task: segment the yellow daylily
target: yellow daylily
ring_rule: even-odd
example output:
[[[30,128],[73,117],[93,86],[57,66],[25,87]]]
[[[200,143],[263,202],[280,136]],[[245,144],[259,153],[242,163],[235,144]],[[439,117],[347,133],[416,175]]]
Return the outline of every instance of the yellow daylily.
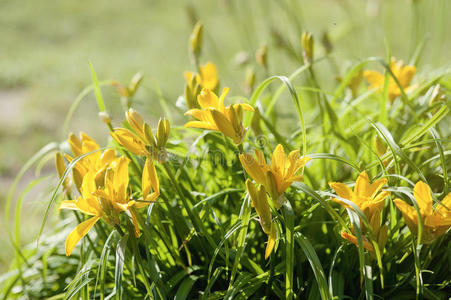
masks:
[[[430,243],[443,234],[451,227],[451,192],[433,209],[433,201],[430,188],[426,183],[419,181],[415,186],[413,195],[418,205],[423,227],[423,232],[421,240],[426,243]],[[416,209],[412,206],[400,199],[395,199],[394,202],[397,207],[401,211],[406,224],[412,233],[417,234],[418,226],[418,217]]]
[[[377,210],[371,217],[369,221],[369,224],[373,233],[377,243],[381,252],[383,250],[386,244],[388,235],[388,229],[387,225],[381,226],[381,211]],[[341,236],[345,239],[358,246],[357,237],[353,234],[348,233],[342,230]],[[362,240],[364,248],[371,252],[374,252],[374,247],[372,243],[364,236],[362,236]],[[352,227],[351,230],[354,234],[354,230]]]
[[[94,152],[79,160],[73,168],[73,176],[74,182],[78,189],[81,187],[84,176],[89,172],[98,172],[117,159],[115,151],[112,149],[107,149],[102,152],[99,151],[100,147],[90,136],[82,132],[79,139],[75,134],[71,133],[69,136],[68,142],[72,151],[73,156],[65,154],[66,159],[71,162],[77,157],[92,152]]]
[[[402,61],[396,61],[393,57],[390,64],[390,68],[393,74],[397,79],[403,89],[407,92],[413,89],[415,86],[409,86],[410,83],[417,70],[415,66],[408,65],[404,65]],[[385,80],[385,76],[377,71],[371,70],[366,70],[363,75],[370,85],[370,88],[376,88],[380,89],[383,88]],[[401,91],[398,85],[395,81],[390,75],[388,85],[388,95],[390,100],[392,101],[396,98],[401,95]]]
[[[379,179],[370,184],[368,175],[365,170],[359,174],[354,187],[354,191],[344,184],[339,182],[330,182],[329,186],[333,188],[340,197],[353,202],[358,206],[369,220],[377,210],[381,210],[384,204],[385,197],[389,196],[390,192],[386,191],[379,192],[387,182],[386,178]],[[339,199],[333,198],[332,200],[346,207],[351,207]]]
[[[215,90],[218,87],[219,81],[217,73],[217,69],[215,65],[211,62],[207,62],[206,64],[202,65],[199,66],[199,70],[200,74],[197,74],[193,72],[187,71],[184,74],[186,80],[189,84],[192,80],[192,78],[195,78],[197,83],[203,88],[211,90]]]
[[[170,129],[169,121],[165,119],[160,119],[158,125],[156,138],[154,135],[151,128],[137,111],[131,108],[126,113],[126,118],[134,132],[125,128],[116,128],[111,134],[114,139],[121,145],[134,154],[142,156],[151,156],[161,162],[164,162],[166,158],[166,152],[164,148],[169,137]]]
[[[269,257],[273,250],[275,245],[275,241],[277,238],[277,231],[273,222],[269,204],[268,202],[265,188],[261,184],[257,189],[255,186],[248,178],[246,181],[246,186],[251,200],[251,204],[255,209],[258,215],[261,226],[263,230],[268,236],[268,241],[267,246],[265,250],[265,260]]]
[[[301,157],[299,150],[291,151],[287,158],[283,146],[279,144],[275,149],[272,156],[271,163],[267,164],[263,153],[259,150],[255,149],[256,160],[252,155],[245,153],[240,155],[239,157],[242,164],[248,174],[258,183],[264,186],[271,196],[274,204],[277,209],[279,209],[285,200],[283,195],[286,189],[295,181],[302,181],[303,179],[302,175],[297,175],[298,171],[300,171],[311,158],[307,157]]]
[[[228,88],[224,88],[219,98],[215,93],[208,89],[203,89],[198,96],[198,102],[201,108],[202,109],[191,109],[186,112],[185,115],[189,115],[199,120],[197,121],[191,121],[185,124],[185,127],[200,128],[223,132],[222,133],[226,136],[232,139],[235,144],[241,144],[242,141],[245,135],[245,130],[242,124],[243,114],[243,110],[254,111],[254,109],[250,105],[243,103],[230,105],[226,107],[224,104],[224,100],[229,90]]]
[[[66,255],[69,256],[80,239],[85,236],[96,222],[105,215],[101,206],[96,196],[92,195],[96,191],[95,178],[95,172],[89,172],[84,176],[81,191],[81,196],[74,200],[67,200],[63,201],[58,209],[64,209],[77,210],[92,216],[91,218],[81,223],[70,233],[66,239],[65,245]]]

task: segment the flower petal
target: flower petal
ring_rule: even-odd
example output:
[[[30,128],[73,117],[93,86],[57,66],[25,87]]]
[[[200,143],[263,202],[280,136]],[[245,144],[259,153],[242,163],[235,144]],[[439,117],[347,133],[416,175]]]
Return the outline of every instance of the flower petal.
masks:
[[[79,242],[81,238],[87,234],[92,227],[100,218],[99,216],[95,216],[83,222],[76,226],[76,227],[67,237],[65,243],[66,256],[70,256],[77,243]]]
[[[418,181],[414,188],[414,197],[419,207],[421,216],[424,218],[424,217],[432,215],[432,207],[433,199],[432,199],[430,187],[425,183],[421,181]]]

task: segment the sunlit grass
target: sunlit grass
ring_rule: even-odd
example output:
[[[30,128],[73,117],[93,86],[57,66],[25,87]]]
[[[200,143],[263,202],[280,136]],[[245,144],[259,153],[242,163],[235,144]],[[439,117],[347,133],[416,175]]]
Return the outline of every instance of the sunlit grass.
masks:
[[[204,17],[203,51],[187,50],[188,29],[171,37],[177,45],[164,54],[175,59],[151,65],[158,71],[145,76],[135,95],[134,85],[127,82],[134,72],[149,68],[153,60],[143,62],[139,57],[115,59],[115,51],[104,57],[84,57],[73,73],[68,72],[69,86],[82,88],[91,74],[92,83],[76,97],[70,113],[57,115],[59,125],[53,134],[61,143],[49,143],[22,167],[16,182],[34,168],[49,170],[56,151],[72,155],[58,176],[39,177],[25,185],[14,186],[5,200],[7,208],[5,214],[15,257],[8,272],[0,277],[0,297],[103,299],[109,296],[119,298],[241,299],[256,298],[316,299],[411,298],[445,299],[450,285],[449,233],[430,234],[431,227],[420,222],[413,228],[392,202],[399,198],[421,211],[413,192],[413,185],[421,180],[431,187],[435,206],[449,194],[450,115],[449,106],[451,83],[449,59],[442,51],[448,41],[439,42],[442,32],[436,29],[430,43],[425,42],[424,33],[447,24],[446,18],[428,22],[431,13],[447,7],[443,0],[425,10],[424,2],[385,4],[375,17],[364,18],[356,12],[364,6],[324,1],[324,5],[338,5],[337,27],[329,28],[333,50],[321,43],[321,23],[333,19],[327,12],[310,25],[312,7],[293,2],[241,4],[231,1],[222,3],[223,12],[214,14],[212,3],[194,10]],[[55,210],[63,200],[76,199],[87,175],[71,174],[84,160],[107,148],[113,149],[130,164],[126,203],[119,197],[107,199],[100,193],[102,217],[87,233],[76,233],[81,240],[71,255],[66,257],[64,241],[75,226],[85,220],[83,214]],[[237,158],[259,148],[269,163],[274,150],[280,154],[271,161],[271,168],[281,164],[280,150],[311,158],[294,182],[275,173],[261,173]],[[367,171],[371,180],[387,179],[382,191],[391,193],[378,206],[379,212],[368,210],[329,183],[340,182],[352,188],[362,171]],[[220,86],[214,92],[220,96],[223,87],[232,87],[224,108],[210,92],[195,87],[206,83],[194,77],[183,87],[183,70],[196,70],[208,60],[218,65]],[[42,199],[33,195],[32,185],[45,184],[44,205],[39,211],[42,222],[38,240],[26,246],[29,216],[28,199]],[[65,141],[69,129],[86,131],[94,136],[103,149],[86,148],[80,153]],[[114,172],[120,173],[112,161],[94,169],[96,190],[113,185]],[[151,189],[159,199],[146,200],[143,170],[153,158],[160,185]],[[255,71],[256,81],[245,81],[245,69],[234,65],[233,58],[240,48],[248,52],[247,69]],[[412,80],[406,80],[390,63],[392,55],[417,68]],[[399,13],[399,18],[411,18],[407,26],[395,27],[390,18],[399,5],[404,5],[412,11]],[[248,194],[245,179],[253,180],[265,192],[258,199]],[[215,28],[225,22],[235,23],[238,29],[227,31],[221,39]],[[253,60],[262,42],[268,43],[268,60]],[[159,49],[172,46],[164,37],[151,45]],[[300,34],[311,27],[320,28],[313,32],[313,49],[306,34]],[[375,69],[380,74],[375,84],[364,74]],[[191,105],[199,106],[192,119],[183,115]],[[125,121],[122,113],[131,107],[140,111],[145,118],[130,110]],[[144,51],[148,46],[135,45],[130,51]],[[245,103],[254,107],[245,111],[235,103]],[[101,18],[107,19],[116,10],[111,8]],[[268,201],[268,205],[257,207],[254,201]],[[166,121],[156,122],[159,116],[169,119],[171,130]],[[193,102],[176,96],[193,95]],[[279,15],[285,16],[281,25],[274,20]],[[174,15],[181,14],[182,8],[172,8]],[[285,180],[289,184],[282,189],[276,186]],[[65,181],[66,177],[72,180],[70,191]],[[126,80],[103,80],[117,78],[118,73]],[[278,37],[268,38],[276,28]],[[253,4],[259,9],[250,15]],[[127,42],[118,33],[117,41]],[[81,115],[86,124],[77,124]],[[360,36],[370,40],[360,44]],[[73,202],[63,202],[70,209]],[[101,34],[108,30],[96,28]],[[61,87],[67,85],[61,77]]]

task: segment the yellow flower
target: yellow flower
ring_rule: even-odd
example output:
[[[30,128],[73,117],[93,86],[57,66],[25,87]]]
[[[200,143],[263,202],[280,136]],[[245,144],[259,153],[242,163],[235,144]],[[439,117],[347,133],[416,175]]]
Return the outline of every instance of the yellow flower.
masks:
[[[224,100],[229,90],[228,88],[224,88],[219,99],[215,93],[208,89],[203,89],[198,97],[198,101],[201,109],[191,109],[186,112],[185,115],[189,115],[199,120],[200,121],[191,121],[185,124],[185,127],[200,128],[223,132],[222,133],[226,136],[232,139],[235,144],[240,144],[245,136],[245,130],[242,124],[243,114],[243,110],[254,111],[253,107],[245,103],[235,104],[225,107],[224,104]]]
[[[430,188],[426,183],[419,181],[414,188],[414,197],[417,202],[423,226],[423,232],[421,240],[426,243],[430,243],[448,230],[451,226],[451,192],[433,209],[433,201]],[[411,232],[417,235],[418,223],[418,216],[415,208],[400,199],[395,199],[394,201],[399,210],[401,211],[404,219]]]
[[[185,79],[189,84],[194,76],[196,80],[199,85],[203,88],[211,90],[215,90],[217,87],[219,83],[216,66],[211,62],[208,62],[204,65],[199,66],[199,70],[200,74],[196,74],[193,72],[187,71],[184,73]]]
[[[271,163],[267,165],[264,155],[260,150],[255,149],[256,160],[252,155],[245,153],[239,156],[241,162],[247,173],[258,183],[264,186],[271,196],[274,204],[277,209],[279,209],[285,200],[283,195],[286,189],[295,181],[302,181],[303,177],[297,174],[311,158],[307,157],[300,157],[300,150],[295,150],[289,153],[288,158],[285,153],[283,146],[279,144],[275,149],[272,156]]]
[[[81,139],[74,134],[72,132],[69,136],[68,142],[74,156],[75,157],[65,154],[66,159],[71,162],[77,157],[81,155],[93,152],[80,160],[76,163],[73,169],[73,180],[79,191],[82,184],[84,176],[89,172],[96,172],[103,169],[106,166],[110,164],[117,158],[114,149],[108,149],[102,152],[99,151],[100,147],[91,137],[84,133],[80,133]]]
[[[80,239],[86,235],[92,227],[100,218],[104,217],[104,213],[102,208],[96,197],[92,194],[96,191],[95,180],[95,172],[89,172],[84,176],[81,191],[81,197],[78,197],[77,200],[67,200],[63,201],[58,209],[66,209],[77,210],[92,216],[91,218],[79,224],[68,236],[65,243],[66,255],[69,256]]]
[[[413,89],[415,86],[409,86],[410,83],[417,70],[415,66],[411,66],[409,65],[405,66],[402,61],[396,61],[393,57],[391,60],[390,68],[393,74],[398,80],[402,88],[407,92]],[[370,85],[370,88],[376,88],[380,89],[384,87],[385,76],[377,71],[372,70],[368,70],[364,72],[364,76]],[[401,95],[401,91],[394,79],[390,75],[388,85],[388,95],[390,100],[392,101],[396,98]]]
[[[166,161],[166,156],[165,145],[169,137],[170,129],[169,121],[165,119],[160,119],[158,125],[156,138],[154,135],[150,126],[146,123],[138,112],[133,109],[129,109],[126,113],[126,118],[134,132],[125,128],[116,128],[111,134],[114,139],[121,145],[128,149],[131,152],[137,155],[144,156],[151,156],[161,162]]]
[[[369,178],[367,173],[364,171],[359,174],[354,187],[354,191],[344,184],[339,182],[330,182],[329,184],[341,198],[343,198],[353,202],[359,207],[369,220],[377,210],[381,210],[384,204],[384,199],[391,193],[387,191],[380,192],[381,188],[387,183],[387,179],[383,178],[377,180],[371,184],[369,182]],[[346,203],[334,197],[332,200],[346,207],[350,207]]]
[[[277,237],[277,231],[275,225],[272,221],[272,217],[269,204],[268,202],[265,188],[261,184],[257,189],[255,186],[248,178],[246,182],[247,189],[251,200],[251,204],[255,209],[260,219],[260,223],[263,230],[268,236],[268,241],[267,246],[265,252],[265,260],[269,257],[273,250],[275,245],[275,241]]]

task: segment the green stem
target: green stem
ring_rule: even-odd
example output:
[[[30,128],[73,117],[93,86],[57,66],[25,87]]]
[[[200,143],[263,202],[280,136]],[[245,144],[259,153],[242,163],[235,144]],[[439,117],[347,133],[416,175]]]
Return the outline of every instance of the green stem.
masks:
[[[197,215],[192,212],[192,207],[188,201],[180,188],[177,181],[176,181],[173,173],[169,166],[165,163],[163,166],[172,184],[175,188],[178,195],[181,200],[184,207],[192,223],[195,230],[200,234],[206,237],[210,245],[215,249],[216,245],[210,235],[206,233],[205,227]]]

